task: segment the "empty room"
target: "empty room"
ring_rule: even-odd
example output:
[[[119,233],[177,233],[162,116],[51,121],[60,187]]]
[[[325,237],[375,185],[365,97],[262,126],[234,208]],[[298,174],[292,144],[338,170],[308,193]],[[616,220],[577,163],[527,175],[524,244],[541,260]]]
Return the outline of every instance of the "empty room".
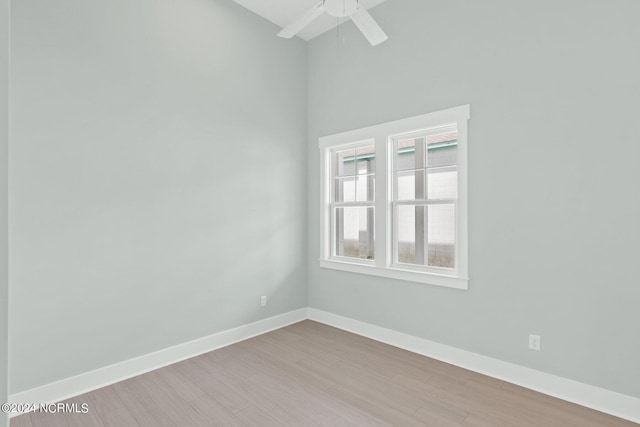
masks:
[[[346,426],[589,427],[640,426],[640,1],[629,0],[0,0],[0,427]]]

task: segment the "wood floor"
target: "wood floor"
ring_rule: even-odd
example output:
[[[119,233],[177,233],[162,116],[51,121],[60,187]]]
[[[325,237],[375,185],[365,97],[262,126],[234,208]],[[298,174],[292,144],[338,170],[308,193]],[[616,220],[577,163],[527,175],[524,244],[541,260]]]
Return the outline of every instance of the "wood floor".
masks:
[[[428,426],[445,427],[454,426],[485,427],[508,426],[581,426],[639,426],[632,423],[519,387],[311,321],[303,322],[76,397],[65,402],[90,405],[88,414],[52,414],[32,413],[13,418],[10,427],[65,426],[91,427],[96,426],[139,427],[186,426]]]

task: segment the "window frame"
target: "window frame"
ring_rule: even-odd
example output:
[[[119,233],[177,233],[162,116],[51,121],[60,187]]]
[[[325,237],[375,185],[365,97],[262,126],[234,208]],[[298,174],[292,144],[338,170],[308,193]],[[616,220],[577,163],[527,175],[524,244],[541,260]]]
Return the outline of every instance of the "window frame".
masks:
[[[425,197],[421,199],[399,199],[395,197],[398,192],[398,183],[397,176],[406,170],[399,170],[397,166],[396,145],[399,141],[409,139],[425,138],[425,149],[428,149],[427,142],[429,136],[436,135],[449,131],[457,130],[457,122],[433,127],[418,131],[389,136],[390,151],[389,149],[391,166],[389,173],[391,180],[389,200],[392,220],[391,239],[391,264],[392,268],[436,274],[442,274],[456,276],[459,264],[458,228],[457,224],[458,212],[458,196],[454,199],[428,199],[428,164],[423,168],[425,172],[426,185],[423,190]],[[400,206],[422,206],[427,208],[433,205],[453,205],[456,224],[455,231],[455,241],[454,268],[402,263],[398,261],[398,244],[399,224],[397,212]],[[455,165],[456,173],[458,169],[458,161]],[[444,168],[453,166],[447,164]],[[415,171],[418,169],[409,169]]]
[[[468,289],[468,166],[467,161],[468,139],[468,121],[470,117],[470,105],[464,105],[456,107],[323,137],[319,138],[320,163],[320,267],[460,289]],[[414,266],[394,262],[394,235],[397,231],[395,227],[393,194],[395,163],[394,142],[397,138],[455,124],[457,128],[457,144],[458,194],[456,204],[456,256],[455,269]],[[333,256],[331,234],[333,230],[332,191],[334,163],[333,152],[369,144],[374,141],[376,158],[374,204],[374,246],[375,260],[369,260]]]
[[[337,168],[336,153],[340,151],[360,148],[373,145],[375,150],[375,142],[372,138],[366,140],[343,144],[336,146],[328,147],[329,165],[327,181],[331,180],[331,184],[328,189],[329,226],[328,230],[329,236],[329,246],[328,259],[340,262],[352,262],[365,265],[374,265],[376,261],[367,259],[351,257],[340,256],[336,254],[336,246],[330,237],[336,235],[336,218],[334,210],[338,208],[347,208],[370,207],[374,208],[374,228],[375,224],[376,196],[375,193],[372,201],[357,201],[357,179],[358,175],[357,166],[357,159],[355,167],[354,184],[356,187],[356,200],[345,202],[336,201],[335,192],[336,185],[334,181],[341,178],[334,172]],[[377,172],[374,172],[375,179],[377,179]]]

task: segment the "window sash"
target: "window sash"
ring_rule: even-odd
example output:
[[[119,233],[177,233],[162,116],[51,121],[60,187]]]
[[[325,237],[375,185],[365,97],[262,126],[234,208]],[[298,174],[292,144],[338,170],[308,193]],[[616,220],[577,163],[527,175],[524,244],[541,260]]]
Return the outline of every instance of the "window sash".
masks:
[[[406,269],[419,272],[442,274],[449,274],[458,272],[459,260],[459,253],[458,248],[459,244],[457,224],[454,230],[454,268],[404,263],[399,261],[399,223],[398,206],[417,206],[444,205],[453,205],[454,209],[454,222],[457,223],[458,215],[458,206],[457,199],[450,199],[448,200],[438,200],[430,201],[426,200],[412,201],[398,201],[391,204],[392,208],[391,215],[392,220],[391,243],[392,248],[391,257],[391,267]],[[425,254],[428,261],[428,242],[426,242],[427,250]],[[424,227],[428,227],[428,224],[423,224]]]
[[[375,236],[376,214],[375,205],[370,202],[366,204],[339,204],[330,206],[330,240],[331,244],[329,256],[330,259],[334,259],[356,263],[370,265],[375,265],[375,258],[376,254],[375,247]],[[371,235],[370,240],[372,242],[374,249],[374,259],[368,259],[355,257],[345,256],[337,254],[337,242],[336,238],[337,232],[337,209],[346,207],[365,208],[372,208],[373,221],[368,220]]]

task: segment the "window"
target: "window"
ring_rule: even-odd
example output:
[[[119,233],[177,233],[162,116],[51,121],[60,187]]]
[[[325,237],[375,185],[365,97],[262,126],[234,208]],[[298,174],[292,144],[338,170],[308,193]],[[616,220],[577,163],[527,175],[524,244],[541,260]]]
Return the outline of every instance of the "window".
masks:
[[[457,195],[457,125],[449,125],[444,127],[437,127],[414,134],[393,138],[393,169],[392,216],[394,220],[393,246],[394,264],[400,265],[455,269],[456,262],[455,237],[456,228],[455,224]]]
[[[341,148],[337,150],[331,150],[332,161],[335,162],[333,181],[334,190],[332,195],[331,208],[332,219],[333,255],[337,257],[352,258],[368,260],[374,260],[374,235],[375,199],[374,195],[375,181],[375,147],[372,142],[354,145],[350,148]]]
[[[469,118],[469,105],[320,138],[322,203],[321,222],[321,254],[320,265],[323,267],[458,288],[467,289],[468,278],[467,215],[467,122]]]

